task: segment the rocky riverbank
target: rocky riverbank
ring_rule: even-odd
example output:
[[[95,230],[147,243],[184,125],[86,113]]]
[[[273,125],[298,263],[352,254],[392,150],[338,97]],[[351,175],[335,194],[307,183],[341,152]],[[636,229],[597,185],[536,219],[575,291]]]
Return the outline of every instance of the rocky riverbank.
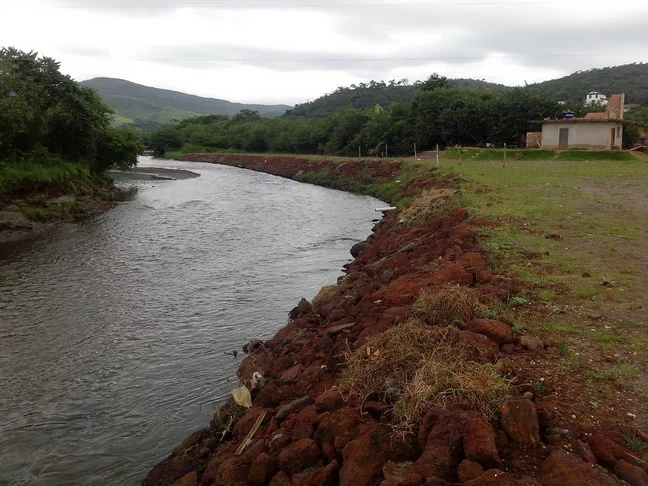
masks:
[[[475,220],[461,207],[459,179],[439,176],[427,168],[408,169],[403,162],[383,160],[335,162],[288,157],[218,155],[186,155],[183,160],[233,165],[337,188],[382,195],[385,200],[406,202],[399,210],[389,211],[366,241],[352,247],[353,261],[336,284],[325,288],[310,302],[303,300],[292,310],[288,321],[270,341],[249,343],[238,376],[251,395],[251,407],[240,406],[232,399],[221,407],[208,427],[191,435],[147,475],[144,485],[383,485],[587,485],[648,484],[645,462],[626,447],[616,425],[570,414],[569,405],[544,392],[541,380],[529,379],[539,364],[558,356],[557,344],[522,332],[510,318],[510,307],[519,304],[519,281],[491,270],[492,255],[486,254],[478,244],[476,230],[491,223]],[[648,440],[644,429],[624,430],[641,441]]]
[[[50,228],[56,223],[65,222],[74,222],[105,211],[113,207],[117,201],[123,200],[129,196],[114,186],[111,180],[103,177],[84,182],[78,185],[40,184],[36,190],[24,192],[7,197],[0,201],[0,244],[30,238]]]

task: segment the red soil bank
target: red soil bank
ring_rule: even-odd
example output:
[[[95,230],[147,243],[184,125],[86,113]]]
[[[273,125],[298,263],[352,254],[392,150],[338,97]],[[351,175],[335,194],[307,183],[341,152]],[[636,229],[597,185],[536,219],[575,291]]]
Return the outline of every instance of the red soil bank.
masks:
[[[460,404],[443,409],[431,407],[417,430],[403,435],[389,425],[389,406],[378,401],[361,403],[340,395],[333,387],[343,365],[345,351],[361,348],[368,338],[384,331],[405,315],[421,289],[451,283],[472,286],[483,301],[503,299],[516,291],[515,281],[487,271],[488,260],[477,244],[466,210],[455,210],[444,216],[435,215],[411,225],[401,225],[394,210],[375,226],[371,236],[352,250],[355,258],[334,294],[313,306],[304,300],[294,309],[287,324],[271,339],[255,346],[238,371],[241,381],[249,386],[253,372],[261,371],[265,377],[262,389],[253,391],[253,406],[234,423],[230,433],[213,420],[210,426],[189,436],[171,455],[148,474],[144,485],[354,485],[404,486],[409,485],[613,485],[622,484],[620,477],[633,485],[648,484],[648,475],[619,444],[591,430],[562,430],[549,409],[536,409],[533,401],[517,396],[502,407],[501,420],[492,424],[475,412],[463,409]],[[525,347],[505,323],[495,320],[472,321],[463,332],[486,351],[485,356],[492,359],[505,347],[521,353],[543,353],[544,345],[535,340]],[[307,160],[289,157],[189,155],[184,160],[224,163],[293,178],[301,171],[313,169]],[[239,456],[235,452],[264,411],[266,415],[247,448]],[[364,170],[371,166],[386,177],[398,170],[382,161],[365,161]],[[432,178],[426,184],[441,184]]]

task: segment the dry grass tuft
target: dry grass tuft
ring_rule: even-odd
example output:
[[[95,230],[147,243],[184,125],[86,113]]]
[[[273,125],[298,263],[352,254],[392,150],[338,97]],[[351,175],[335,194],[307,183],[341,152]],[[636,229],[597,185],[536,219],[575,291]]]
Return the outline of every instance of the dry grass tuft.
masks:
[[[392,328],[368,341],[364,347],[347,356],[347,365],[340,379],[340,389],[344,392],[353,394],[366,399],[371,397],[393,403],[393,417],[397,425],[408,428],[418,423],[431,405],[444,406],[451,401],[458,402],[491,418],[508,396],[509,384],[499,375],[497,365],[477,363],[471,360],[477,351],[472,344],[465,340],[458,329],[453,326],[428,326],[422,320],[414,318]]]
[[[452,324],[456,322],[462,323],[474,318],[477,312],[482,310],[483,306],[480,302],[475,292],[471,289],[467,287],[458,285],[449,284],[436,288],[427,288],[422,290],[418,298],[413,305],[415,314],[429,324]]]
[[[412,222],[425,219],[434,212],[457,192],[455,189],[426,189],[406,207],[401,210],[400,217],[400,221],[404,223],[412,223]]]
[[[335,294],[338,289],[338,285],[328,285],[321,288],[319,292],[316,294],[312,300],[313,307],[316,307],[330,298]]]

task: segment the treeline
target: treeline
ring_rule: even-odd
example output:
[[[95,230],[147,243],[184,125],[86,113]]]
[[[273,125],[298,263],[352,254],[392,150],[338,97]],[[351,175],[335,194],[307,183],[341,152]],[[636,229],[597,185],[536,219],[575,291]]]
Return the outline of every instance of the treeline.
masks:
[[[113,165],[128,167],[136,164],[138,154],[144,148],[139,134],[133,130],[110,127],[112,110],[104,104],[94,90],[80,86],[69,76],[62,74],[56,61],[47,57],[40,57],[34,52],[25,52],[12,48],[1,48],[0,53],[0,164],[17,164],[28,159],[29,163],[58,164],[74,163],[86,166],[94,172],[101,172]]]
[[[373,156],[388,155],[413,155],[415,143],[419,150],[432,148],[437,143],[442,146],[461,145],[509,144],[515,146],[521,145],[525,132],[538,128],[536,121],[556,114],[560,109],[552,99],[520,89],[498,90],[463,87],[452,87],[447,79],[433,75],[419,90],[411,100],[400,100],[387,105],[361,109],[348,106],[322,117],[286,117],[279,119],[261,118],[257,112],[245,110],[231,118],[215,115],[199,117],[163,127],[150,135],[149,145],[159,155],[169,151],[196,152],[216,152],[227,151],[325,154],[351,156],[360,154]]]
[[[637,104],[648,105],[648,63],[634,63],[632,64],[582,71],[578,71],[562,78],[529,85],[527,87],[530,91],[551,96],[555,99],[570,102],[577,102],[582,101],[587,93],[593,90],[609,95],[616,93],[625,93],[625,100],[627,104]]]
[[[412,85],[407,77],[400,80],[380,81],[373,80],[368,83],[353,84],[348,87],[339,87],[334,91],[309,102],[296,105],[294,109],[287,111],[284,117],[289,117],[293,116],[304,117],[322,116],[330,114],[346,106],[350,106],[357,109],[363,109],[372,107],[376,105],[386,106],[396,101],[412,100],[419,89],[426,89],[430,83],[435,84],[440,77],[434,73],[426,82],[415,81]],[[487,82],[483,80],[467,79],[451,79],[441,78],[445,80],[446,87],[467,87],[497,89],[497,90],[510,89],[505,86]]]

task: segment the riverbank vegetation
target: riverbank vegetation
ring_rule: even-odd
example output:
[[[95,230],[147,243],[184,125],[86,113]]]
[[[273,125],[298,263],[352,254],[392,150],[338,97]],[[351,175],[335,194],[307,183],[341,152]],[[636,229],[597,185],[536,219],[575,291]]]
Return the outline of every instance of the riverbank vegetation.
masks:
[[[257,112],[245,110],[231,118],[215,115],[194,118],[161,128],[150,135],[149,144],[157,154],[202,152],[215,153],[232,151],[236,152],[321,154],[347,156],[392,156],[413,155],[415,151],[433,147],[437,143],[442,146],[455,145],[482,145],[488,143],[520,146],[525,133],[537,126],[534,122],[559,112],[559,106],[548,97],[530,93],[522,89],[499,90],[467,87],[451,87],[445,78],[433,75],[417,92],[411,100],[400,100],[384,106],[378,105],[363,109],[346,106],[328,115],[317,117],[299,117],[291,114],[279,119],[262,118]]]
[[[112,183],[101,173],[113,166],[126,168],[134,166],[143,147],[139,134],[133,130],[110,127],[112,112],[92,89],[79,86],[71,77],[61,73],[57,61],[47,57],[40,57],[34,52],[25,52],[12,48],[1,48],[0,53],[0,207],[7,205],[20,210],[28,216],[34,214],[32,202],[65,195],[106,198],[112,190]],[[18,204],[13,204],[17,198],[21,200]],[[55,218],[58,212],[54,211],[51,215]]]

